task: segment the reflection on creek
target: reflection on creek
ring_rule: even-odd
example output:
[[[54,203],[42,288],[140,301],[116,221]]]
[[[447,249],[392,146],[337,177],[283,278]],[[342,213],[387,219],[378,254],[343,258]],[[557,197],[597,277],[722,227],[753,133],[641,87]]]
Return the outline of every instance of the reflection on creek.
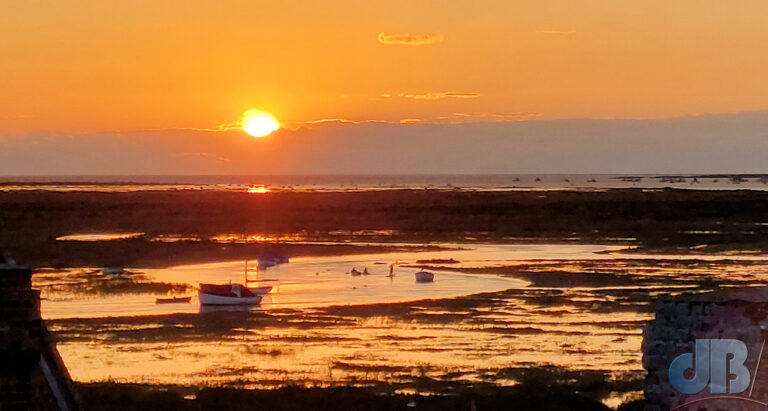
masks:
[[[768,278],[768,266],[763,258],[730,260],[715,257],[630,255],[597,253],[617,247],[571,244],[567,245],[484,245],[418,253],[406,252],[292,259],[290,263],[257,273],[263,283],[275,286],[274,293],[259,309],[201,312],[196,304],[153,304],[157,295],[192,295],[197,282],[242,281],[243,262],[190,265],[127,275],[128,280],[101,279],[99,272],[72,269],[61,272],[42,271],[34,276],[35,285],[43,289],[43,313],[60,339],[59,348],[74,378],[81,381],[106,380],[179,384],[225,383],[250,387],[271,387],[294,383],[322,385],[338,383],[406,382],[426,378],[513,384],[516,368],[550,366],[571,370],[591,370],[612,373],[641,373],[641,326],[652,317],[650,301],[661,296],[765,283]],[[412,274],[424,265],[436,273],[435,284],[416,284]],[[93,292],[113,289],[109,281],[126,281],[129,293]],[[353,277],[347,274],[352,267],[367,268],[372,275]],[[387,278],[389,264],[397,262],[394,279]]]

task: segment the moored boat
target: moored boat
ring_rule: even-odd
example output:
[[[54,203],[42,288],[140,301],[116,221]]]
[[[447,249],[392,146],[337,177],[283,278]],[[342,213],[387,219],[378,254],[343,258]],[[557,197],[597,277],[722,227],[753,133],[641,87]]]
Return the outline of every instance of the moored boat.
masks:
[[[249,287],[248,290],[249,291],[254,294],[259,295],[263,295],[267,294],[271,291],[273,287],[271,286],[263,286],[261,287],[254,287],[256,288]]]
[[[169,298],[156,298],[156,304],[162,304],[183,303],[190,303],[191,299],[191,297],[173,297]]]
[[[420,283],[433,282],[434,278],[434,274],[430,272],[422,270],[416,273],[415,274],[415,280]]]
[[[280,255],[275,256],[263,257],[258,259],[258,269],[262,270],[279,265],[280,264],[284,264],[289,262],[289,257]]]
[[[277,265],[280,263],[276,260],[271,258],[261,258],[257,260],[258,262],[257,266],[259,270],[264,270],[270,267],[272,267]]]
[[[218,284],[200,284],[198,295],[200,305],[256,305],[261,302],[262,296],[252,291],[240,284],[216,285]]]
[[[101,272],[106,275],[118,275],[126,273],[126,271],[124,267],[118,266],[112,266],[108,267],[104,267]]]

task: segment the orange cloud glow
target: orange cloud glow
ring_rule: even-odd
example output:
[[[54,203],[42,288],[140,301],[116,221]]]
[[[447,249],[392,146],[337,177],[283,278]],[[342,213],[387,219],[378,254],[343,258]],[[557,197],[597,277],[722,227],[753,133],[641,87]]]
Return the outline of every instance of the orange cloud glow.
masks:
[[[128,133],[162,131],[153,145],[161,146],[169,134],[201,132],[211,139],[245,138],[239,119],[244,111],[256,107],[272,114],[286,126],[319,122],[399,122],[403,119],[418,119],[423,123],[495,122],[534,118],[545,120],[571,118],[660,118],[707,113],[729,113],[768,109],[768,52],[768,1],[744,0],[729,8],[714,0],[689,1],[683,7],[675,2],[623,0],[604,2],[526,2],[493,1],[477,5],[464,2],[441,2],[439,7],[409,0],[390,0],[385,3],[338,0],[320,2],[246,1],[186,2],[182,11],[176,1],[154,2],[151,14],[136,1],[81,0],[68,2],[0,1],[0,16],[12,16],[0,28],[0,140],[9,135],[57,133],[80,139],[83,133]],[[279,130],[274,138],[261,141],[263,150],[279,146],[282,134]],[[230,154],[212,151],[209,160]],[[173,152],[193,151],[184,145]]]
[[[449,98],[464,99],[475,99],[481,96],[477,93],[455,92],[436,92],[434,93],[412,94],[400,94],[397,96],[409,99],[420,100],[437,100]]]
[[[489,121],[523,121],[542,116],[540,113],[528,112],[519,112],[517,113],[453,113],[453,116],[468,119],[477,119]]]
[[[444,40],[444,35],[440,34],[390,34],[382,32],[378,34],[377,39],[379,43],[387,45],[401,45],[416,46],[431,45],[443,42]]]
[[[545,34],[556,35],[569,36],[575,34],[575,31],[561,30],[539,30],[538,33]]]

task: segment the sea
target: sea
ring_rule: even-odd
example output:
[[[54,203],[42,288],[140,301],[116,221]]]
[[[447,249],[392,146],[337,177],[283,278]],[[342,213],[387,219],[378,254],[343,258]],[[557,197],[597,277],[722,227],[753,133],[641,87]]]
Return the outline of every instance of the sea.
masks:
[[[458,174],[440,174],[436,175],[55,175],[28,175],[0,176],[0,191],[37,190],[66,191],[97,191],[116,192],[162,190],[213,190],[236,191],[260,190],[277,191],[357,191],[418,189],[494,191],[537,190],[576,190],[595,191],[611,189],[651,189],[730,190],[768,190],[768,174],[536,174],[490,174],[480,175]]]

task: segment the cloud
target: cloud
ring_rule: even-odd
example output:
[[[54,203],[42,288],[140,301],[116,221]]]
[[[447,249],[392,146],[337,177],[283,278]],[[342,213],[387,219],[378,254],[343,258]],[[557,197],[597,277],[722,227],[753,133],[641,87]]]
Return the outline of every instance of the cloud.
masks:
[[[35,115],[26,113],[12,113],[8,114],[0,114],[0,118],[11,119],[27,119],[36,117]]]
[[[367,120],[353,120],[342,118],[329,118],[325,119],[321,119],[304,121],[299,123],[301,125],[308,124],[306,125],[312,124],[335,123],[363,124],[374,123],[388,123],[388,121],[384,120],[371,119]]]
[[[453,113],[453,116],[468,119],[476,119],[499,122],[505,122],[524,121],[541,116],[541,113],[531,112],[515,112],[513,113]]]
[[[466,113],[460,112],[447,115],[428,118],[408,117],[397,120],[387,119],[368,119],[356,120],[344,118],[331,118],[312,120],[295,123],[285,128],[296,132],[306,126],[330,124],[346,124],[359,125],[368,124],[401,125],[420,124],[429,125],[464,124],[482,122],[496,123],[503,122],[517,122],[529,120],[541,116],[541,113],[531,112],[497,113]]]
[[[387,45],[396,45],[419,46],[436,44],[444,41],[444,35],[440,34],[417,34],[395,33],[386,33],[382,32],[378,34],[377,39],[379,43]]]
[[[436,100],[449,98],[466,99],[474,99],[480,97],[480,94],[476,93],[464,92],[437,92],[433,93],[413,94],[400,94],[397,96],[404,98],[418,100]]]
[[[539,30],[538,33],[545,34],[553,35],[570,36],[576,33],[574,32],[576,31],[560,30]]]
[[[140,131],[188,131],[211,132],[223,132],[237,130],[241,130],[242,126],[238,123],[229,123],[225,124],[222,124],[215,127],[209,128],[185,127],[180,127],[158,128],[142,130]]]
[[[592,120],[588,119],[511,121],[533,115],[525,112],[514,113],[470,112],[422,120],[422,124],[373,124],[351,125],[333,123],[303,128],[297,131],[283,130],[285,137],[261,141],[234,134],[197,132],[149,133],[142,131],[126,131],[122,134],[112,133],[69,134],[44,132],[1,135],[9,144],[0,148],[0,174],[326,174],[589,173],[758,173],[764,168],[768,147],[765,131],[768,127],[768,114],[761,112],[643,120]],[[438,120],[458,122],[435,124]]]

